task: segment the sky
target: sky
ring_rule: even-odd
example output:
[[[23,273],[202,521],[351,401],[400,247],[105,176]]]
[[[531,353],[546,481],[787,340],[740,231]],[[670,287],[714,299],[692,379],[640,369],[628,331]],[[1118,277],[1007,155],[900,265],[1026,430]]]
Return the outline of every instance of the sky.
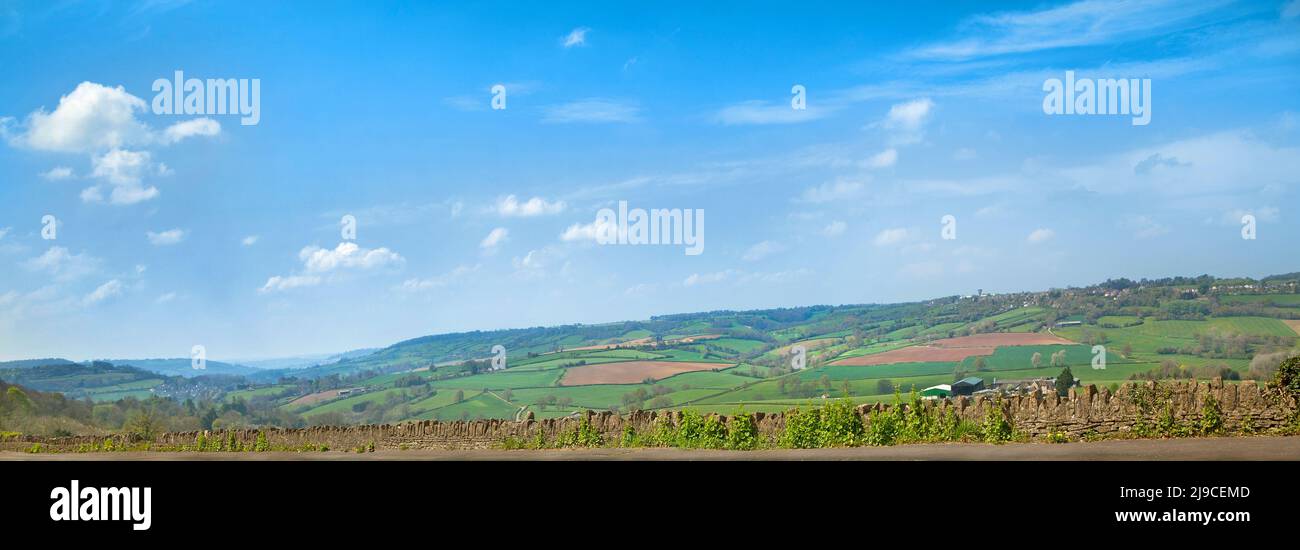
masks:
[[[0,359],[188,357],[195,344],[220,361],[375,348],[434,333],[642,319],[655,315],[714,310],[911,301],[953,295],[1060,288],[1118,277],[1258,276],[1298,271],[1296,210],[1300,169],[1300,1],[916,3],[656,2],[653,7],[561,2],[20,2],[0,2]],[[598,211],[631,208],[703,211],[703,249],[692,256],[683,244],[602,245]],[[1127,79],[1149,87],[1148,124],[1129,113],[1049,114],[1047,82],[1068,77],[1072,80]],[[256,118],[163,107],[154,84],[179,72],[188,78],[258,82]]]

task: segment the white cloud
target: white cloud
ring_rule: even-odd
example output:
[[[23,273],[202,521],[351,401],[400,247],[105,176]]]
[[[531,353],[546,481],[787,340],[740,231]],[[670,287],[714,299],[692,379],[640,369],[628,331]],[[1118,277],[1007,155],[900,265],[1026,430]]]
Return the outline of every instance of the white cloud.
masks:
[[[132,151],[121,149],[115,149],[92,159],[93,167],[92,176],[106,181],[111,188],[110,203],[124,205],[133,204],[158,197],[159,191],[154,187],[145,187],[142,183],[142,178],[151,169],[151,154],[147,151]],[[81,197],[84,202],[98,202],[103,200],[102,185],[97,185],[83,190]]]
[[[150,243],[155,246],[161,246],[177,244],[183,240],[186,232],[181,229],[173,229],[160,232],[147,231],[146,235]]]
[[[116,278],[101,285],[83,298],[82,303],[87,306],[94,305],[103,301],[109,298],[121,295],[123,286]]]
[[[267,293],[287,290],[295,288],[315,286],[320,284],[322,280],[321,276],[309,275],[292,275],[288,276],[272,276],[259,291],[261,293]]]
[[[880,125],[890,132],[890,142],[895,145],[906,145],[920,142],[924,136],[923,130],[934,106],[934,102],[927,97],[906,102],[892,105],[887,115]]]
[[[726,270],[717,272],[704,274],[694,273],[687,277],[683,282],[684,286],[694,286],[702,284],[716,283],[726,280],[736,272],[732,270]]]
[[[203,118],[176,123],[161,131],[156,131],[136,117],[146,111],[147,105],[143,99],[127,93],[122,86],[110,87],[88,81],[81,83],[70,93],[61,97],[57,107],[50,113],[41,108],[31,113],[17,132],[9,131],[8,127],[0,124],[0,135],[5,135],[12,146],[40,151],[89,154],[91,158],[92,176],[106,182],[82,190],[79,197],[86,202],[103,202],[106,194],[111,205],[129,205],[156,198],[159,193],[157,189],[141,183],[145,175],[168,175],[173,172],[163,163],[154,164],[149,151],[137,150],[143,147],[172,144],[192,136],[211,136],[220,133],[220,124],[211,119]],[[70,168],[58,167],[41,175],[50,180],[71,178],[74,174]]]
[[[796,202],[817,203],[838,202],[855,198],[864,190],[865,186],[862,182],[841,179],[833,182],[825,183],[819,186],[806,189]]]
[[[574,29],[560,40],[564,48],[569,48],[586,45],[586,35],[591,29],[584,27],[579,27]]]
[[[58,166],[40,174],[43,179],[50,181],[57,181],[69,179],[75,177],[73,170],[69,167]]]
[[[735,281],[731,284],[738,286],[754,283],[777,284],[786,283],[798,278],[808,275],[812,272],[804,267],[799,269],[776,272],[748,272],[730,269],[709,273],[694,273],[686,278],[683,282],[683,286],[690,287],[727,281]]]
[[[334,250],[327,249],[316,246],[309,246],[302,249],[299,254],[299,258],[303,261],[305,270],[310,273],[326,273],[345,268],[353,268],[365,270],[404,263],[404,258],[396,253],[386,248],[368,249],[362,248],[353,242],[341,242]]]
[[[762,241],[750,247],[742,256],[743,261],[757,261],[777,253],[784,251],[786,248],[779,243],[772,241]]]
[[[877,246],[889,246],[901,243],[908,237],[908,231],[903,228],[886,229],[878,233],[872,241]]]
[[[843,234],[847,228],[847,224],[845,222],[836,220],[826,225],[821,231],[824,236],[829,237],[836,237]]]
[[[2,227],[4,228],[0,228],[0,240],[3,240],[12,229],[12,227]]]
[[[175,292],[169,292],[159,296],[155,299],[155,303],[159,304],[163,304],[172,302],[177,296]]]
[[[539,197],[534,197],[525,202],[520,203],[516,196],[512,194],[498,200],[495,209],[496,213],[504,217],[528,217],[558,214],[566,208],[565,202],[561,200],[551,202]]]
[[[247,247],[255,245],[259,241],[260,237],[257,235],[251,235],[244,237],[241,241],[241,245]]]
[[[213,119],[204,117],[180,122],[174,124],[165,129],[161,138],[164,143],[176,143],[193,136],[214,136],[219,134],[221,130],[220,124]]]
[[[265,293],[318,285],[325,281],[323,276],[334,272],[348,269],[367,270],[403,265],[406,261],[403,257],[387,248],[365,249],[352,242],[343,242],[333,249],[328,249],[313,245],[305,247],[300,251],[298,256],[303,265],[303,272],[284,276],[272,276],[258,292]]]
[[[1221,2],[1132,2],[1109,0],[1084,0],[1033,11],[1006,12],[974,16],[960,23],[960,36],[950,40],[921,46],[908,52],[908,56],[922,59],[945,60],[961,60],[1064,48],[1123,42],[1144,37],[1164,35],[1174,29],[1199,24],[1198,17],[1221,6]]]
[[[1093,191],[1104,193],[1128,193],[1135,189],[1149,189],[1165,195],[1207,195],[1215,193],[1238,194],[1244,190],[1270,187],[1287,188],[1295,183],[1295,174],[1300,173],[1300,147],[1272,146],[1246,131],[1229,131],[1190,138],[1161,145],[1137,149],[1103,158],[1093,164],[1063,169],[1047,176]]]
[[[490,231],[488,235],[480,242],[479,247],[489,252],[493,251],[508,238],[509,231],[505,228],[501,227],[497,227]]]
[[[631,123],[640,121],[639,113],[640,109],[636,103],[600,98],[588,98],[572,102],[545,107],[542,121],[546,123]]]
[[[549,268],[556,265],[562,265],[558,271],[562,277],[570,270],[570,262],[564,261],[565,253],[562,249],[552,246],[546,246],[540,249],[532,250],[522,257],[514,257],[511,262],[515,270],[514,276],[523,279],[534,279],[547,277]]]
[[[26,121],[26,131],[10,140],[15,144],[43,151],[70,152],[96,152],[148,141],[149,128],[134,117],[137,112],[143,112],[146,107],[145,101],[126,92],[122,86],[112,88],[91,82],[82,82],[70,93],[60,98],[58,107],[51,113],[41,109],[30,114]]]
[[[1045,228],[1038,228],[1031,232],[1027,237],[1027,241],[1032,244],[1037,244],[1045,242],[1053,238],[1055,234],[1053,230]]]
[[[811,106],[798,110],[792,108],[790,104],[781,102],[771,103],[763,101],[746,101],[724,107],[713,115],[713,120],[718,123],[726,125],[753,125],[790,124],[806,122],[823,118],[831,114],[833,109]]]
[[[898,155],[897,150],[893,148],[889,148],[869,158],[868,165],[873,168],[885,168],[893,166],[897,163]]]
[[[61,281],[75,280],[98,271],[101,261],[85,253],[79,254],[71,254],[65,247],[55,246],[49,249],[42,255],[26,261],[23,265],[28,270],[46,273]]]
[[[594,221],[587,224],[576,223],[570,226],[560,235],[560,239],[565,242],[586,241],[596,241],[603,230],[607,236],[611,234],[614,229],[612,224]]]
[[[478,271],[481,265],[476,265],[472,266],[460,265],[447,273],[424,279],[414,278],[408,279],[402,283],[398,289],[405,292],[421,292],[445,287],[457,281],[474,272]]]
[[[156,132],[135,116],[148,110],[145,100],[128,93],[123,86],[111,87],[85,80],[70,93],[61,97],[58,106],[50,113],[41,108],[27,116],[22,133],[10,136],[10,144],[43,151],[98,154],[105,151],[133,146],[174,143],[192,136],[211,136],[220,133],[220,124],[208,117],[176,123],[161,132]]]

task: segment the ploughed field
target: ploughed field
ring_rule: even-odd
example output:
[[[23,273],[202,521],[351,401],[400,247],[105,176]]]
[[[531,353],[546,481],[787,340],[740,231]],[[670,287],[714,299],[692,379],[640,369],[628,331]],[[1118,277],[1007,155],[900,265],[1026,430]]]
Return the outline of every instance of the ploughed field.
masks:
[[[624,362],[579,366],[566,369],[559,385],[572,386],[603,384],[634,384],[648,379],[659,380],[683,373],[716,369],[722,365],[715,363],[657,361],[630,361]]]
[[[969,357],[992,355],[999,346],[1060,345],[1067,345],[1076,343],[1050,334],[1034,333],[992,333],[936,340],[924,345],[911,346],[876,354],[854,357],[833,362],[838,365],[856,365],[863,366],[921,362],[947,362],[962,361]]]

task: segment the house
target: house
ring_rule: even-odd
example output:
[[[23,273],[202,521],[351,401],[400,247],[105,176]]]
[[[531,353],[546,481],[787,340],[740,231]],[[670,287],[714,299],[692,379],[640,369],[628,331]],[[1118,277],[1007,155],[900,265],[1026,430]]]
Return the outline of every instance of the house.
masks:
[[[999,390],[1006,393],[1031,393],[1036,390],[1041,391],[1045,393],[1055,391],[1055,378],[1009,379],[1000,379],[994,378],[991,384],[991,388]]]
[[[950,397],[952,394],[952,389],[951,385],[945,384],[941,384],[926,388],[920,392],[920,397],[927,399],[934,399]]]
[[[985,385],[983,379],[976,377],[967,377],[952,384],[950,388],[952,395],[971,395],[976,392],[985,389]]]

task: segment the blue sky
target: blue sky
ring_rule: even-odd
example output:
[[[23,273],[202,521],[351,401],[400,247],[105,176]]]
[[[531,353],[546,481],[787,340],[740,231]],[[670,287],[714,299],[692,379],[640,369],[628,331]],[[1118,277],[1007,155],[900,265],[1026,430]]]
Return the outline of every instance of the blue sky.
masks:
[[[653,9],[573,3],[232,3],[196,2],[0,2],[0,358],[184,357],[199,343],[212,359],[257,358],[381,346],[428,333],[632,319],[689,311],[914,300],[956,294],[1044,289],[1128,277],[1210,274],[1259,276],[1295,270],[1300,147],[1300,2],[1106,2],[878,4],[657,3]],[[589,238],[596,212],[620,201],[634,207],[704,209],[705,253],[688,257],[679,246],[601,246]],[[1135,127],[1128,116],[1050,116],[1043,113],[1044,82],[1070,71],[1082,78],[1151,79],[1151,122]],[[178,70],[193,78],[260,79],[260,122],[241,126],[238,115],[155,115],[153,82]],[[348,214],[357,220],[356,241],[342,239],[339,221]],[[1257,220],[1257,239],[1243,240],[1240,219],[1249,213]],[[794,85],[806,87],[807,109],[790,108]],[[56,239],[42,239],[42,216],[57,217]],[[957,219],[956,240],[940,238],[944,215]],[[490,108],[495,84],[506,86],[506,109]]]

